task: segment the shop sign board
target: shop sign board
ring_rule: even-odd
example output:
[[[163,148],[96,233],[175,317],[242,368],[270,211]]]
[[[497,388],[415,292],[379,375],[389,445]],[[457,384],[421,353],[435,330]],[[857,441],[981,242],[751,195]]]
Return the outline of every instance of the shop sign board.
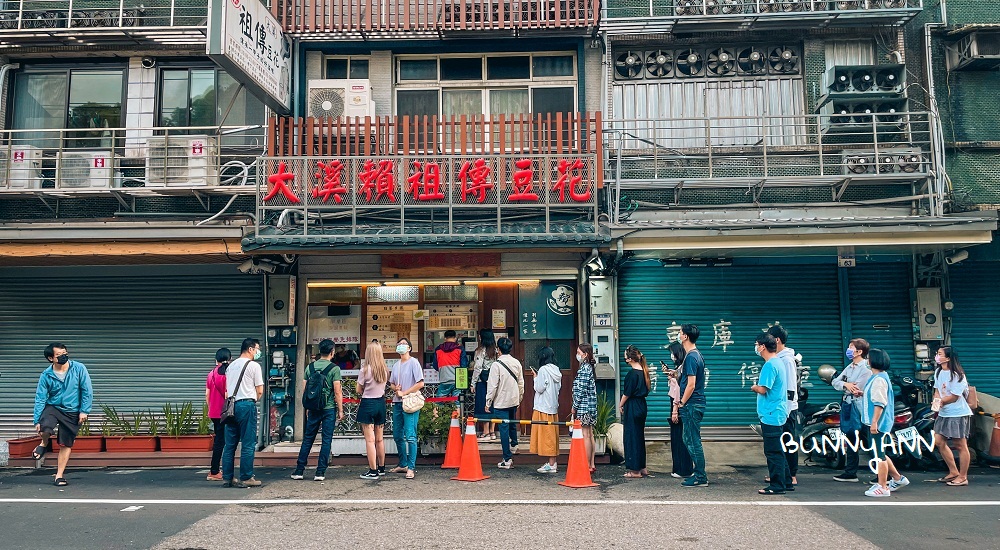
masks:
[[[506,317],[507,313],[506,309],[492,309],[492,330],[506,330]]]
[[[418,304],[399,304],[395,305],[369,305],[367,309],[367,316],[368,328],[367,335],[369,339],[376,339],[381,344],[383,353],[395,353],[396,344],[399,339],[405,337],[409,339],[415,346],[419,344],[417,322],[413,320],[414,312],[418,310]],[[414,349],[412,354],[417,357],[420,351]]]
[[[291,51],[290,44],[279,23],[264,4],[257,0],[209,0],[209,16],[207,44],[207,55],[251,92],[279,114],[289,114],[291,102]]]
[[[361,306],[355,305],[350,307],[350,314],[345,316],[331,316],[327,314],[328,310],[327,306],[311,306],[307,309],[309,313],[308,326],[309,343],[317,344],[324,339],[328,338],[339,344],[361,344]]]
[[[575,335],[576,317],[576,292],[574,286],[570,284],[554,282],[543,282],[537,285],[520,285],[519,290],[519,331],[521,340],[542,339],[552,340],[561,339],[573,339]]]

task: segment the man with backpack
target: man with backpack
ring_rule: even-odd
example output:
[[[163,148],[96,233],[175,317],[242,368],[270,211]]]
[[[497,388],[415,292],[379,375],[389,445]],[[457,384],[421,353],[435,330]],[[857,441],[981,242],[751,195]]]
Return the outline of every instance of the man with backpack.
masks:
[[[303,407],[306,413],[305,432],[301,445],[295,470],[291,475],[291,479],[302,480],[309,455],[318,431],[322,428],[321,448],[314,480],[319,481],[325,480],[325,474],[331,454],[332,438],[337,420],[343,419],[343,396],[341,382],[341,370],[332,360],[335,346],[333,340],[325,339],[319,343],[320,358],[307,366],[303,371]]]

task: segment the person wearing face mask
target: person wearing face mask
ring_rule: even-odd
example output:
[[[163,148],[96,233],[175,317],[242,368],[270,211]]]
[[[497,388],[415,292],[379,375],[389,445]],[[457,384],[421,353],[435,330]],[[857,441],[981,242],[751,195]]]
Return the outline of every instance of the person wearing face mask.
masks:
[[[226,397],[226,372],[231,361],[231,351],[227,348],[220,348],[216,354],[216,366],[209,372],[206,383],[205,400],[208,407],[208,415],[212,422],[214,427],[213,451],[210,466],[210,472],[207,477],[207,481],[223,481],[221,470],[221,458],[225,443],[225,426],[220,420]]]
[[[254,478],[253,466],[257,442],[258,412],[257,403],[263,395],[264,385],[262,368],[258,361],[263,357],[259,340],[247,337],[242,343],[240,357],[230,363],[226,371],[226,397],[235,397],[234,416],[227,423],[225,429],[225,445],[222,458],[222,473],[225,487],[241,488],[260,487],[262,483]],[[237,445],[241,446],[239,479],[235,478],[235,453]]]
[[[844,436],[853,441],[861,437],[861,413],[860,408],[862,391],[872,374],[867,359],[870,346],[866,340],[859,338],[851,340],[845,354],[850,363],[831,383],[836,390],[843,392],[840,417],[841,421],[840,428]],[[834,481],[847,482],[858,482],[857,472],[859,461],[858,453],[852,449],[852,445],[844,445],[845,461],[845,472],[833,477]]]
[[[393,368],[389,380],[390,388],[394,392],[393,403],[393,437],[396,444],[399,461],[397,467],[391,470],[392,473],[405,473],[406,479],[413,479],[415,475],[415,466],[417,451],[417,438],[416,433],[420,410],[410,413],[404,412],[402,399],[405,395],[421,391],[424,387],[423,370],[419,360],[412,356],[413,351],[411,342],[406,338],[399,338],[396,347],[396,351],[400,356],[400,360]]]
[[[768,469],[769,485],[757,492],[762,495],[778,495],[794,490],[788,470],[788,465],[781,444],[781,438],[788,415],[785,368],[783,361],[777,357],[777,341],[770,333],[762,333],[757,335],[755,342],[755,353],[765,361],[760,371],[758,380],[751,388],[757,395],[757,410],[764,442],[763,447]]]
[[[45,454],[50,438],[58,431],[58,442],[60,446],[54,483],[57,486],[66,486],[65,471],[80,425],[88,419],[93,401],[93,388],[88,370],[82,363],[70,360],[66,345],[59,343],[51,343],[44,349],[44,357],[51,363],[40,376],[36,391],[33,414],[35,431],[42,437],[41,443],[33,452],[33,456],[37,461]]]
[[[592,474],[596,472],[595,461],[595,450],[593,429],[597,418],[597,400],[596,383],[594,369],[596,362],[593,352],[593,347],[588,343],[583,343],[578,346],[576,356],[579,366],[576,377],[573,382],[572,389],[572,413],[574,417],[580,419],[589,467]]]
[[[936,352],[935,361],[938,366],[935,372],[934,406],[938,408],[938,415],[933,428],[937,448],[950,473],[938,480],[950,486],[968,486],[968,470],[970,462],[970,454],[967,441],[970,431],[973,412],[967,400],[969,385],[956,351],[950,346],[943,346]],[[959,463],[956,468],[954,454],[949,446],[949,441],[959,455]]]

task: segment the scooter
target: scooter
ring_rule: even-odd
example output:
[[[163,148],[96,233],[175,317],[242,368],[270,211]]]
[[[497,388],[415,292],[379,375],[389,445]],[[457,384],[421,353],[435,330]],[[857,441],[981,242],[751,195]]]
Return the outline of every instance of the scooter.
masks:
[[[807,419],[802,429],[801,439],[810,451],[806,461],[829,468],[839,469],[844,467],[844,456],[841,452],[834,450],[830,444],[823,445],[824,437],[839,449],[838,441],[841,436],[840,423],[841,402],[831,402],[808,415]],[[800,401],[800,410],[804,407]]]

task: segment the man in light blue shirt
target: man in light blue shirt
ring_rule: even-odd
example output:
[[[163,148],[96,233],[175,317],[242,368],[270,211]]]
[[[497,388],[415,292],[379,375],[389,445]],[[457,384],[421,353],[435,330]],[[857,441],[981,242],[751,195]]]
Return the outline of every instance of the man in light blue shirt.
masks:
[[[770,482],[768,486],[758,491],[761,495],[778,495],[794,489],[789,482],[788,466],[781,444],[781,435],[789,413],[783,364],[777,356],[777,343],[774,337],[766,333],[758,334],[755,343],[755,353],[765,360],[757,382],[751,389],[757,394],[757,412],[760,420],[764,442],[764,453],[767,463]]]
[[[64,474],[80,425],[88,419],[93,401],[93,388],[88,370],[82,363],[70,360],[66,345],[61,343],[52,343],[45,348],[44,355],[51,365],[41,373],[37,386],[33,412],[34,429],[43,437],[41,443],[32,454],[34,458],[39,459],[45,454],[49,439],[57,434],[60,449],[57,460],[57,469],[54,482],[56,486],[64,486],[68,484]]]

